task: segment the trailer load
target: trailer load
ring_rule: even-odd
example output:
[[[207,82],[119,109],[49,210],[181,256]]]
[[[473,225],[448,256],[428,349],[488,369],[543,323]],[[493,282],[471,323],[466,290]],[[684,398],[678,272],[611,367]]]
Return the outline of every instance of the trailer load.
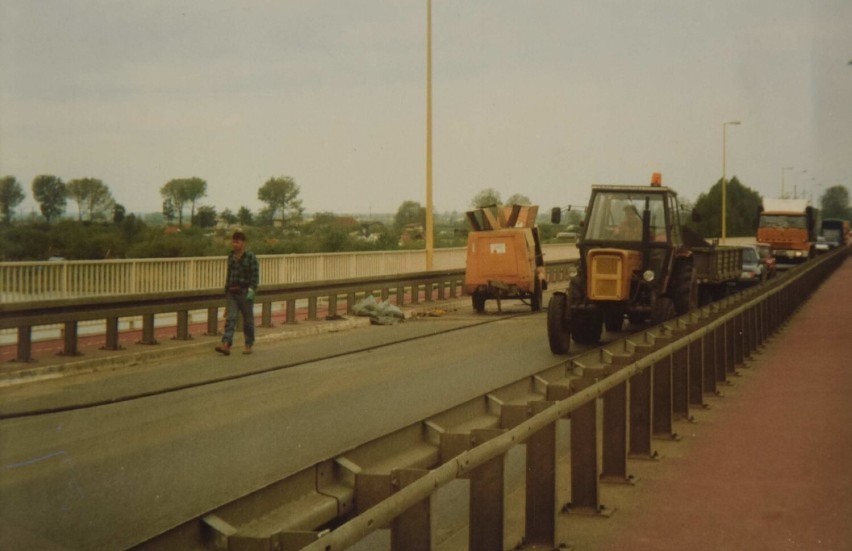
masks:
[[[715,246],[681,225],[677,196],[673,189],[662,186],[661,176],[655,172],[650,186],[593,186],[578,246],[580,259],[576,274],[571,278],[568,290],[554,292],[548,305],[547,331],[551,351],[558,354],[569,353],[571,338],[584,345],[599,342],[604,327],[611,332],[621,330],[626,319],[633,323],[660,323],[725,295],[734,287],[741,273],[742,248]],[[552,214],[552,221],[558,224],[562,211],[556,207]]]

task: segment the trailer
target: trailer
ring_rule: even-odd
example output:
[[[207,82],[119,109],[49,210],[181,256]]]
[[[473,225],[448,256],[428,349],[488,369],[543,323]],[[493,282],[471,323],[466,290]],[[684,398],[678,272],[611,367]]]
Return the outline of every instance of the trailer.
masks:
[[[535,224],[538,206],[509,205],[482,208],[467,212],[467,218],[472,230],[468,233],[465,274],[463,288],[464,292],[472,297],[472,307],[478,313],[484,313],[486,300],[497,300],[498,310],[502,309],[501,301],[505,299],[519,299],[530,304],[532,311],[541,311],[543,290],[547,289],[547,282],[538,230]]]

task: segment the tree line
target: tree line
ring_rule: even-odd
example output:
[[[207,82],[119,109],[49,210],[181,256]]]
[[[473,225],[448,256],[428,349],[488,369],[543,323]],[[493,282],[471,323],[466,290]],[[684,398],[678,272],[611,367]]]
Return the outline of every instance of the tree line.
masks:
[[[45,222],[12,223],[14,209],[25,197],[20,183],[12,176],[0,178],[0,261],[21,260],[43,260],[50,257],[75,259],[135,258],[221,255],[226,250],[229,233],[236,225],[247,232],[253,248],[258,254],[275,254],[423,248],[426,210],[418,201],[404,201],[393,215],[378,215],[366,221],[326,212],[315,213],[306,221],[299,186],[288,176],[270,178],[258,190],[258,198],[266,205],[256,213],[243,205],[234,213],[228,208],[218,213],[214,207],[200,204],[207,192],[207,181],[197,177],[173,179],[162,186],[163,208],[159,216],[137,217],[115,202],[109,189],[100,179],[84,178],[64,182],[56,176],[43,175],[35,177],[31,187]],[[755,235],[762,197],[733,177],[727,184],[727,235],[733,237]],[[694,205],[699,220],[686,223],[706,238],[721,235],[721,181],[717,181],[707,192],[700,195]],[[434,214],[437,247],[464,246],[468,225],[462,212]],[[848,190],[842,186],[833,186],[821,197],[822,218],[851,218]],[[545,207],[539,215],[539,231],[544,242],[551,240],[562,230],[575,231],[583,216],[582,209],[570,211],[562,225],[551,225],[547,219],[549,209]],[[504,204],[532,204],[527,196],[516,193],[504,202],[499,191],[486,187],[472,198],[469,208],[478,208]],[[76,220],[63,218],[69,198],[77,204]]]

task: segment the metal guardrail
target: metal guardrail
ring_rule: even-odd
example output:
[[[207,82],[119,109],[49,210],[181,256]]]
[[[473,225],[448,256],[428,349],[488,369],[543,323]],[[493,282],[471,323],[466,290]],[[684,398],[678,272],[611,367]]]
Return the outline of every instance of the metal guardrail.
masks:
[[[432,494],[455,479],[466,478],[470,480],[469,550],[486,551],[504,548],[504,466],[509,449],[526,444],[525,545],[556,547],[556,515],[565,510],[604,514],[599,499],[600,480],[627,481],[627,457],[653,457],[652,437],[673,436],[672,424],[675,416],[687,416],[690,404],[701,404],[703,394],[712,392],[795,311],[832,271],[842,263],[847,253],[845,249],[805,264],[764,286],[750,289],[644,332],[567,361],[559,373],[537,377],[548,381],[544,400],[529,403],[520,414],[504,415],[500,429],[467,434],[467,449],[433,469],[400,468],[390,471],[390,495],[331,531],[281,531],[265,542],[285,551],[338,551],[348,548],[378,529],[390,528],[392,550],[433,550]],[[556,499],[556,421],[571,416],[571,504],[559,505]],[[217,531],[215,519],[207,521],[222,548],[247,544],[238,536]]]
[[[146,294],[47,300],[37,302],[0,304],[0,330],[17,330],[17,349],[15,361],[27,362],[32,360],[32,335],[34,327],[62,324],[64,345],[61,355],[79,355],[78,323],[103,319],[106,325],[104,350],[119,350],[119,318],[142,316],[142,337],[138,344],[149,345],[158,344],[155,335],[155,315],[176,314],[177,320],[174,340],[189,340],[189,312],[200,310],[207,310],[207,335],[217,335],[219,309],[225,306],[225,298],[222,290],[203,290]],[[391,298],[395,305],[418,304],[422,296],[426,302],[460,296],[465,270],[449,270],[405,274],[401,275],[294,284],[264,285],[257,294],[255,304],[260,307],[260,324],[265,327],[272,327],[273,304],[283,303],[286,314],[286,323],[296,323],[296,305],[298,301],[307,301],[307,320],[317,320],[318,301],[325,300],[330,316],[339,312],[338,302],[342,297],[346,303],[345,313],[351,313],[357,300],[368,294],[375,294],[385,300]],[[567,280],[567,269],[574,261],[558,261],[547,264],[550,281]]]

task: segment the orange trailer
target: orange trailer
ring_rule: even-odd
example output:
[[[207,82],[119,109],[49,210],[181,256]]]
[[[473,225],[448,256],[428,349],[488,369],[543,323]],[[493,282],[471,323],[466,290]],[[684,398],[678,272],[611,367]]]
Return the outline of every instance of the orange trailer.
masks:
[[[505,207],[493,207],[479,209],[466,213],[473,231],[468,234],[464,292],[471,296],[474,310],[480,313],[484,311],[485,301],[489,299],[497,299],[499,308],[501,299],[513,299],[528,300],[533,311],[540,311],[542,302],[542,292],[547,286],[542,252],[535,220],[538,210],[537,206],[512,205]]]

